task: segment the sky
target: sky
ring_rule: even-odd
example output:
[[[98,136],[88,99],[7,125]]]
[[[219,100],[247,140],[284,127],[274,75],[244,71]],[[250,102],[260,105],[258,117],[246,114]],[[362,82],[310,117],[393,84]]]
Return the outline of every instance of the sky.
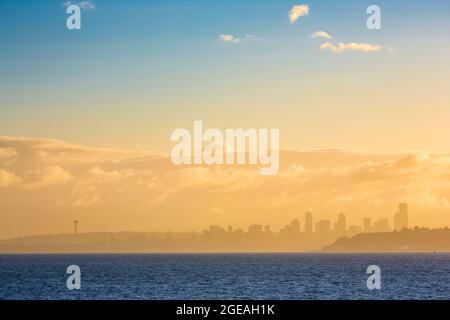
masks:
[[[199,229],[202,222],[242,224],[260,219],[254,211],[263,211],[261,220],[278,225],[307,209],[314,209],[328,218],[345,209],[357,223],[370,201],[376,207],[368,211],[375,216],[389,216],[401,200],[417,201],[416,222],[426,225],[442,225],[449,221],[449,194],[445,191],[450,144],[448,122],[450,115],[450,1],[375,1],[381,7],[381,30],[368,30],[366,9],[374,1],[212,1],[208,0],[176,1],[83,1],[81,30],[67,30],[66,2],[60,1],[0,1],[0,210],[4,212],[0,237],[61,231],[74,216],[89,220],[90,230],[152,229],[165,230]],[[321,168],[310,168],[299,160],[283,165],[282,175],[302,167],[315,172],[314,182],[286,190],[276,183],[260,182],[261,190],[253,190],[255,179],[228,181],[227,189],[249,187],[257,195],[271,194],[278,205],[272,207],[262,200],[247,207],[241,204],[236,193],[225,205],[223,195],[215,202],[207,202],[201,195],[192,195],[188,208],[176,189],[171,195],[164,191],[170,183],[176,185],[191,177],[187,173],[206,179],[217,169],[204,168],[188,173],[172,168],[156,169],[146,161],[155,154],[168,154],[173,145],[169,135],[177,128],[192,128],[194,120],[201,120],[210,128],[280,128],[280,147],[300,155],[318,150],[344,150],[342,154],[329,153]],[[365,181],[368,195],[357,194],[359,184],[349,184],[348,189],[328,193],[321,183],[332,183],[318,173],[322,170],[336,170],[336,174],[363,168],[372,173],[372,165],[388,168],[404,157],[416,159],[410,177],[404,178],[402,168],[398,167],[396,187],[388,191],[389,179],[380,172],[377,181]],[[91,176],[100,173],[137,175],[130,185],[146,187],[121,198],[120,206],[106,196],[117,186],[106,175],[101,182]],[[295,5],[307,5],[309,10],[294,18],[288,14]],[[67,144],[82,152],[74,160],[65,157]],[[341,162],[348,154],[368,155],[359,161]],[[212,192],[210,181],[201,183],[203,192]],[[120,213],[124,211],[136,212],[124,221]],[[17,217],[28,218],[30,223],[19,226]],[[178,217],[176,210],[190,212],[188,218]],[[327,209],[320,205],[328,197],[333,198]],[[106,160],[96,158],[99,151],[109,154]],[[374,196],[382,185],[387,194]],[[176,215],[179,219],[175,222],[167,215]],[[15,199],[29,199],[19,205]],[[49,198],[45,205],[37,199]]]
[[[382,14],[382,30],[370,31],[366,26],[368,1],[312,1],[308,15],[301,17],[294,23],[289,22],[288,12],[296,2],[288,1],[116,1],[94,1],[95,10],[82,10],[82,30],[70,31],[65,27],[66,13],[61,1],[26,1],[20,3],[2,0],[0,7],[2,49],[0,53],[0,135],[56,138],[89,145],[131,148],[146,145],[149,149],[168,150],[170,132],[175,128],[192,126],[193,120],[202,120],[210,127],[274,127],[282,129],[281,146],[290,149],[338,147],[380,151],[406,149],[448,150],[450,146],[447,125],[449,110],[450,45],[448,40],[450,7],[449,1],[407,1],[378,1]],[[332,53],[318,47],[328,39],[314,39],[309,36],[320,29],[333,36],[332,42],[381,44],[396,51]],[[239,43],[225,43],[218,38],[220,34],[229,34],[239,38],[252,37]]]

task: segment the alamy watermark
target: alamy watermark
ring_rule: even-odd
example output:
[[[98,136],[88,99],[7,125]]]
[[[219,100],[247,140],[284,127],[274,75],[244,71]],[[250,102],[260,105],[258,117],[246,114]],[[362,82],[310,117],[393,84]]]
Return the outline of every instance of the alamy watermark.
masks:
[[[366,24],[367,28],[370,30],[381,30],[381,8],[377,5],[371,5],[367,8],[366,13],[370,15],[367,19]]]
[[[66,26],[68,30],[81,30],[81,16],[82,10],[86,11],[95,10],[96,8],[95,4],[90,1],[83,0],[78,2],[72,1],[66,1],[61,5],[66,8],[66,14],[68,14],[66,21]]]
[[[279,169],[279,129],[226,129],[224,133],[220,130],[215,128],[211,128],[203,131],[203,121],[194,121],[193,135],[188,129],[180,128],[173,131],[171,135],[171,141],[179,142],[172,148],[171,155],[171,160],[176,165],[186,164],[207,165],[243,165],[245,164],[262,166],[260,170],[261,175],[274,175],[278,173]]]
[[[71,265],[67,267],[66,272],[66,273],[71,275],[67,278],[66,285],[69,290],[72,290],[77,289],[77,290],[81,289],[81,270],[79,266],[75,265]]]
[[[381,270],[379,266],[375,265],[369,265],[367,268],[366,273],[370,275],[367,280],[367,288],[370,290],[378,289],[377,290],[381,289]]]
[[[66,25],[67,29],[72,30],[80,30],[81,28],[81,9],[79,5],[75,4],[69,4],[66,9],[66,13],[70,15],[66,18]]]

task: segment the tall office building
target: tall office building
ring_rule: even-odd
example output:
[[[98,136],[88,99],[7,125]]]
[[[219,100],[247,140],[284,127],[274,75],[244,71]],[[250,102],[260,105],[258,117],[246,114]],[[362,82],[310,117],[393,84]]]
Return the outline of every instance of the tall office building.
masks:
[[[292,219],[291,226],[291,232],[296,235],[298,235],[300,232],[300,223],[298,219],[294,219],[293,221]]]
[[[363,231],[364,233],[368,233],[372,232],[372,223],[371,218],[364,218],[363,221]]]
[[[398,231],[399,231],[405,228],[408,228],[408,211],[407,204],[405,203],[400,203],[398,212],[394,215],[394,229]]]
[[[389,223],[388,219],[380,219],[376,221],[373,226],[373,231],[376,232],[390,232]]]
[[[322,220],[318,222],[317,222],[315,226],[316,233],[320,235],[328,235],[331,231],[331,224],[329,220]]]
[[[336,231],[339,236],[341,236],[345,234],[346,230],[346,218],[345,214],[341,212],[338,216],[338,218],[336,226]]]
[[[313,224],[312,213],[308,211],[308,212],[305,213],[305,232],[310,233],[314,232],[313,231]]]

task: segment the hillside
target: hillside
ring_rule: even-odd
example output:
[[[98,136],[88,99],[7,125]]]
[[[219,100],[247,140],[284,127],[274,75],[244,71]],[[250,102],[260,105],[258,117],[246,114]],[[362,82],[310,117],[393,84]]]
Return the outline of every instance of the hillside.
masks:
[[[362,233],[350,238],[340,238],[330,245],[324,247],[322,251],[337,252],[379,252],[414,251],[423,252],[446,251],[450,251],[450,229],[446,228],[438,229],[421,229],[418,228],[406,230],[380,233]]]

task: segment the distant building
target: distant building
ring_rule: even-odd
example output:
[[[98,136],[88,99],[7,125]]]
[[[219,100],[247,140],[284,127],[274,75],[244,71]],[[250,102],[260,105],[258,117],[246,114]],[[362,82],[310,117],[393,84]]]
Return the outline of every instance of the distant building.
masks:
[[[373,230],[375,232],[390,232],[389,223],[388,219],[380,219],[374,223]]]
[[[260,225],[254,224],[248,227],[248,233],[251,235],[258,235],[262,234],[263,230],[263,227]]]
[[[295,235],[299,234],[300,232],[300,223],[298,219],[294,219],[293,221],[292,219],[291,226],[291,232]]]
[[[362,227],[360,226],[354,225],[350,225],[348,228],[347,234],[351,237],[358,234],[362,232]]]
[[[320,220],[322,221],[318,221],[315,225],[315,229],[317,234],[327,234],[331,232],[331,224],[329,220]]]
[[[399,231],[405,228],[408,228],[408,208],[406,203],[400,203],[398,212],[394,215],[394,229]]]
[[[279,233],[283,236],[288,238],[294,236],[294,237],[300,235],[300,223],[298,219],[293,219],[290,224],[287,225],[280,229]]]
[[[364,218],[363,221],[363,231],[364,233],[368,233],[372,232],[372,222],[371,218]]]
[[[223,228],[216,225],[211,225],[209,228],[209,233],[213,236],[222,236],[226,234],[226,232]]]
[[[305,215],[305,232],[308,233],[312,233],[313,231],[313,222],[312,213],[310,212],[306,212]]]
[[[345,214],[341,212],[338,216],[338,218],[336,226],[336,231],[339,237],[345,234],[346,230],[346,218]]]

